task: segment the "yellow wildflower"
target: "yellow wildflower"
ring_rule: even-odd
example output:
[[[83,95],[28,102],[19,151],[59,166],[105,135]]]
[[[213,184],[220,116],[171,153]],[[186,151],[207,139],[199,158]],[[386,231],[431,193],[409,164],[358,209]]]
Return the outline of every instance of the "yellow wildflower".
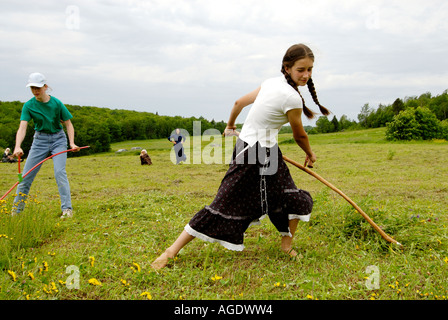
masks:
[[[146,292],[141,293],[140,297],[141,296],[147,296],[145,297],[149,300],[152,300],[152,297],[150,293],[145,291]]]
[[[29,272],[28,275],[28,277],[32,280],[36,279],[35,278],[32,272]]]
[[[216,273],[214,277],[211,277],[212,282],[213,281],[216,281],[222,279],[222,277],[217,275]]]
[[[140,272],[141,271],[141,267],[139,266],[140,265],[135,262],[133,262],[133,266],[135,266],[137,271]]]
[[[121,283],[125,286],[129,286],[130,285],[125,279],[121,279]]]
[[[88,283],[96,286],[100,286],[102,285],[101,282],[94,278],[90,278],[92,279],[88,280]]]
[[[8,270],[8,273],[11,277],[14,282],[17,281],[17,277],[14,271]]]
[[[89,256],[89,260],[91,267],[94,267],[95,259],[93,256]]]
[[[51,289],[55,291],[56,292],[58,292],[57,288],[55,284],[55,282],[51,282]]]
[[[48,294],[52,294],[51,288],[50,290],[47,285],[48,284],[44,284],[43,291]]]
[[[43,271],[48,271],[48,263],[45,261],[43,261]]]

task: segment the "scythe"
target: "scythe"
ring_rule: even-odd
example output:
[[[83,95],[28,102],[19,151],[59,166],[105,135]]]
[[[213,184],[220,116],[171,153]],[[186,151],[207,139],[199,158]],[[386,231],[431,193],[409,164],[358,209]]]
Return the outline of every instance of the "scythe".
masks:
[[[0,201],[4,199],[27,175],[44,162],[54,157],[63,153],[89,148],[89,146],[83,146],[85,147],[80,147],[76,149],[68,149],[50,156],[41,161],[22,176],[22,174],[20,171],[20,159],[19,157],[18,166],[18,172],[19,170],[18,177],[18,181],[3,195],[0,199]]]

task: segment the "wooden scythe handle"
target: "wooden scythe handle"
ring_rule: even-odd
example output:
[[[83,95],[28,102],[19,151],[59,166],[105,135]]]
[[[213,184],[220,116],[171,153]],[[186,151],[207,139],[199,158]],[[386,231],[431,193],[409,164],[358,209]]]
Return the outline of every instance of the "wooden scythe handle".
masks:
[[[340,195],[354,207],[367,221],[377,232],[379,232],[382,237],[389,242],[394,243],[401,245],[401,244],[391,237],[384,232],[362,209],[347,196],[340,190],[330,183],[313,171],[283,155],[283,159],[288,162],[314,177],[321,182],[336,192]]]

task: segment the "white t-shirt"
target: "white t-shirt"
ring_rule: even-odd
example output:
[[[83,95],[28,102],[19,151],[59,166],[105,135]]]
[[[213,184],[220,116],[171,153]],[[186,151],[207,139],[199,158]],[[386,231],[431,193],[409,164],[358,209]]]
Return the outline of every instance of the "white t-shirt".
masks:
[[[298,92],[288,84],[283,75],[279,77],[271,78],[266,80],[262,83],[261,88],[247,116],[240,134],[239,138],[252,146],[258,141],[262,147],[273,147],[277,142],[277,135],[282,126],[288,122],[288,118],[286,114],[290,109],[303,108],[302,100]]]

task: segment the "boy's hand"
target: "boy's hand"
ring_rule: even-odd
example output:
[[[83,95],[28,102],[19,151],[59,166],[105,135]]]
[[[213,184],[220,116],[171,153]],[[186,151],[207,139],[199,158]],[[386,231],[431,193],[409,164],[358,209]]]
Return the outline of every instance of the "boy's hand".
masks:
[[[14,150],[13,156],[16,157],[23,156],[24,152],[23,152],[22,148],[18,147],[17,146]]]

